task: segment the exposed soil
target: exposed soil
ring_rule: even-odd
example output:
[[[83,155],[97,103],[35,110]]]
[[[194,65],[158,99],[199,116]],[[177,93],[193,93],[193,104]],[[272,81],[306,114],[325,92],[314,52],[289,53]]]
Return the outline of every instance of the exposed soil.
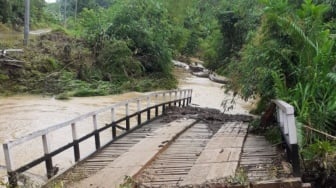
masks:
[[[207,124],[208,128],[214,133],[216,133],[223,124],[225,122],[239,121],[244,122],[249,122],[253,120],[253,117],[248,115],[234,114],[226,114],[217,109],[209,108],[194,107],[190,106],[184,107],[182,108],[173,106],[167,108],[164,115],[162,119],[162,122],[170,122],[180,118],[197,119],[201,120],[208,123]]]
[[[170,107],[166,109],[165,114],[163,121],[165,121],[169,122],[176,119],[186,117],[191,118],[200,119],[204,121],[210,121],[225,122],[236,121],[249,122],[253,120],[253,117],[249,115],[233,114],[226,114],[217,109],[196,107],[187,106],[187,107],[182,108],[176,107]]]

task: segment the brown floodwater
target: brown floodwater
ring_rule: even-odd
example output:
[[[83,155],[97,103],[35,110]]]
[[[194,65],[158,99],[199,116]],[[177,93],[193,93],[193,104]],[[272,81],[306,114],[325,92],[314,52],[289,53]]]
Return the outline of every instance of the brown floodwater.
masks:
[[[47,96],[38,96],[28,95],[5,97],[0,97],[0,144],[28,134],[71,119],[82,114],[96,110],[110,105],[116,102],[138,97],[144,95],[143,93],[131,92],[123,94],[106,96],[73,98],[69,100],[57,100],[53,97]],[[179,81],[179,88],[188,88],[193,89],[192,104],[196,106],[215,108],[224,111],[222,103],[226,101],[226,107],[231,106],[232,94],[225,94],[221,84],[215,83],[206,78],[200,78],[193,76],[183,69],[176,68],[174,72]],[[33,156],[43,154],[43,148],[36,145],[37,141],[33,141],[29,147],[18,149],[13,154],[15,159],[23,163]],[[234,113],[247,114],[250,109],[253,105],[253,102],[246,102],[236,98],[234,108],[229,111],[225,110],[228,113]],[[63,170],[74,163],[72,151],[68,151],[62,156],[53,162]],[[70,133],[65,131],[58,134],[60,135],[52,135],[52,141],[56,143],[66,143],[63,136]],[[31,173],[45,175],[44,165],[32,169]],[[4,155],[1,148],[0,157],[0,166],[5,167]],[[1,174],[5,175],[5,168]],[[101,121],[109,121],[104,119]],[[84,124],[82,129],[85,129]],[[90,147],[94,149],[94,146]]]
[[[0,97],[0,143],[15,139],[56,124],[64,122],[86,113],[97,110],[103,107],[109,106],[117,102],[145,95],[137,92],[132,92],[118,95],[91,97],[75,97],[68,100],[57,100],[53,97],[47,96],[37,96],[27,95],[7,97]],[[41,137],[21,146],[17,147],[13,150],[14,166],[18,167],[28,162],[30,159],[39,157],[43,155],[43,149],[41,143]],[[71,138],[71,129],[61,130],[50,135],[51,147],[55,149],[72,141],[67,138]],[[74,163],[73,154],[72,150],[70,149],[63,154],[53,160],[55,165],[59,167],[61,171],[64,170]],[[29,171],[30,173],[38,175],[42,180],[45,173],[45,168],[43,163]],[[78,125],[78,131],[87,133],[93,130],[90,122],[82,122],[82,124]],[[94,150],[94,144],[85,143],[85,147],[81,148],[81,152],[89,154]],[[110,114],[106,114],[106,118],[102,117],[98,122],[102,126],[110,121]],[[0,168],[5,166],[4,155],[1,146],[0,159]],[[6,173],[4,168],[0,172],[0,176],[4,178]],[[111,134],[106,133],[100,136],[111,137]],[[90,143],[94,143],[92,139]]]
[[[251,109],[255,106],[255,101],[251,100],[249,101],[245,101],[238,97],[234,98],[232,92],[225,93],[224,90],[223,85],[218,83],[213,82],[207,78],[202,78],[194,76],[180,68],[179,69],[175,69],[174,74],[178,77],[179,81],[179,87],[183,89],[188,88],[193,90],[192,103],[196,106],[211,108],[215,108],[220,110],[223,112],[233,114],[248,114]]]

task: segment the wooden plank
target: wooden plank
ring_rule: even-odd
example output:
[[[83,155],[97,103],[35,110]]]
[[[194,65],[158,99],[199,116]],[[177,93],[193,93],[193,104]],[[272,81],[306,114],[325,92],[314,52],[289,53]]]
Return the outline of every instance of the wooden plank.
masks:
[[[288,179],[278,180],[272,180],[264,181],[252,182],[251,184],[251,188],[284,188],[282,187],[291,188],[302,188],[302,183],[300,178],[286,178]]]
[[[93,160],[102,160],[107,162],[113,159],[112,163],[113,162],[115,158],[119,157],[122,154],[128,151],[132,146],[140,141],[140,139],[136,139],[129,140],[126,134],[126,136],[106,147],[87,159],[88,161]],[[76,178],[76,180],[80,180],[89,176],[85,175],[85,176],[81,175],[81,174],[93,174],[97,172],[108,165],[110,162],[106,164],[103,166],[96,167],[91,165],[88,167],[86,166],[86,162],[82,162],[78,164],[81,166],[76,166],[68,171],[64,174],[58,177],[62,181],[64,181],[64,184],[67,184],[66,176],[70,176],[72,177],[77,175],[75,174],[80,174],[80,175],[80,176]],[[126,146],[122,148],[120,147],[115,147],[115,143],[121,142],[121,143],[125,141],[127,138],[127,140],[135,143],[131,144],[124,145]],[[135,130],[135,132],[140,131],[142,131],[142,129],[146,129],[150,132],[154,131],[156,129],[160,126],[150,129],[147,128],[151,126],[150,124],[143,126],[143,128]],[[116,144],[119,145],[121,144]]]
[[[165,168],[169,169],[167,168],[174,169],[179,169],[177,168],[184,169],[188,169],[192,167],[193,165],[182,164],[178,165],[171,165],[167,164],[165,165],[161,164],[163,165],[157,165],[150,167],[153,169],[161,169]]]
[[[180,186],[191,185],[201,184],[205,182],[209,173],[211,166],[207,164],[197,164],[195,165],[194,165],[188,174],[180,184]]]
[[[184,120],[177,122],[177,121],[170,123],[170,126],[164,126],[156,131],[155,130],[155,135],[151,137],[147,137],[132,147],[125,153],[119,157],[111,163],[104,169],[88,179],[89,181],[95,179],[93,180],[100,179],[94,183],[94,185],[101,186],[109,187],[114,185],[118,185],[124,179],[124,175],[128,175],[132,176],[138,171],[162,149],[158,146],[165,140],[170,140],[174,138],[177,134],[187,128],[191,124],[196,120]],[[106,171],[109,174],[113,174],[117,177],[109,178],[110,182],[101,181]],[[85,185],[86,180],[78,183],[76,186]]]
[[[171,169],[167,169],[161,170],[163,169],[155,170],[153,171],[156,173],[167,173],[165,172],[174,173],[187,173],[190,171],[187,169],[177,168],[173,168]]]
[[[175,174],[171,175],[173,174],[161,175],[156,174],[153,178],[153,180],[162,180],[166,181],[173,180],[177,180],[181,179],[181,175],[179,174]]]
[[[206,180],[212,180],[221,179],[224,177],[228,177],[232,176],[233,177],[238,166],[238,161],[234,162],[230,162],[220,163],[212,164],[209,172],[206,178]]]
[[[229,176],[233,176],[238,165],[238,161],[240,157],[241,151],[241,146],[243,145],[244,137],[247,131],[247,127],[246,124],[240,123],[237,125],[242,127],[241,128],[237,128],[235,123],[228,123],[223,125],[213,137],[207,144],[204,150],[200,155],[195,164],[185,178],[183,182],[181,182],[180,186],[201,184],[206,181],[225,178]],[[241,134],[238,136],[236,135]],[[225,126],[228,125],[228,127]]]
[[[199,123],[194,126],[184,133],[177,139],[175,141],[168,149],[158,156],[158,158],[138,176],[141,180],[140,181],[144,181],[146,185],[153,185],[153,182],[159,183],[156,181],[160,178],[160,186],[168,186],[177,185],[181,181],[182,181],[184,176],[186,176],[192,167],[208,141],[209,141],[210,137],[212,134],[208,129],[206,124]],[[145,177],[153,177],[149,180],[145,179]],[[169,179],[172,177],[180,177],[173,179]]]
[[[240,163],[240,167],[246,170],[248,177],[249,181],[263,180],[271,178],[270,175],[270,168],[274,166],[274,161],[278,159],[278,155],[275,147],[268,143],[264,137],[256,136],[258,135],[249,134],[244,145]],[[281,167],[277,167],[279,173],[280,173]]]

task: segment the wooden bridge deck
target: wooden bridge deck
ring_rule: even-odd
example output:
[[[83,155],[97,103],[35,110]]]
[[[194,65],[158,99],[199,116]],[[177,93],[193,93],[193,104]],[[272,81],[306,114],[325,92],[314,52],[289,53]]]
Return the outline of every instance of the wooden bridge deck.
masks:
[[[264,155],[271,145],[266,142],[263,138],[258,137],[257,141],[251,141],[251,137],[247,137],[248,123],[239,121],[221,122],[209,122],[185,117],[168,123],[164,122],[160,118],[135,130],[104,148],[94,155],[79,163],[72,169],[50,181],[45,187],[52,187],[61,184],[65,187],[100,187],[98,188],[118,187],[123,182],[125,177],[130,177],[142,186],[147,187],[169,187],[192,186],[205,184],[219,181],[226,182],[228,178],[235,179],[236,170],[241,167],[246,167],[246,175],[255,174],[255,170],[252,166],[251,161],[256,162],[264,161],[264,165],[272,166],[276,153],[270,153],[270,155]],[[259,169],[259,174],[268,173],[269,169]],[[266,148],[263,151],[260,147]]]
[[[260,136],[253,134],[248,134],[241,155],[239,168],[245,171],[249,181],[256,181],[267,180],[276,178],[289,176],[291,172],[286,172],[283,168],[281,158],[281,154],[278,150],[276,145],[272,145],[266,140],[264,136]]]
[[[155,121],[150,124],[147,124],[141,127],[126,135],[120,139],[107,146],[87,159],[79,163],[73,168],[68,171],[57,177],[50,183],[45,186],[48,187],[54,187],[54,182],[59,181],[66,185],[70,185],[81,180],[89,177],[101,170],[109,164],[114,161],[129,150],[131,148],[159,128],[166,123],[160,123],[159,121]]]

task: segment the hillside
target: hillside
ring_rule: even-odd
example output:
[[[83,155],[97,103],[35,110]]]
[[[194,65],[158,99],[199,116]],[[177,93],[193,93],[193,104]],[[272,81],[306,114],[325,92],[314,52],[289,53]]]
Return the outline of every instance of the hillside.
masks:
[[[7,44],[1,43],[1,49],[7,49],[19,47],[24,52],[7,52],[6,56],[1,57],[0,62],[0,91],[3,95],[29,93],[54,95],[58,94],[60,98],[66,98],[72,96],[81,96],[104,95],[129,91],[147,91],[153,89],[163,89],[175,87],[175,80],[172,78],[171,84],[162,85],[158,82],[165,82],[164,78],[158,79],[154,76],[141,76],[143,79],[127,78],[122,76],[118,77],[108,77],[108,75],[101,75],[97,67],[96,57],[91,51],[86,41],[69,35],[63,30],[59,29],[37,36],[32,36],[28,47],[23,47],[22,44],[12,42],[23,36],[17,36],[7,40]]]

